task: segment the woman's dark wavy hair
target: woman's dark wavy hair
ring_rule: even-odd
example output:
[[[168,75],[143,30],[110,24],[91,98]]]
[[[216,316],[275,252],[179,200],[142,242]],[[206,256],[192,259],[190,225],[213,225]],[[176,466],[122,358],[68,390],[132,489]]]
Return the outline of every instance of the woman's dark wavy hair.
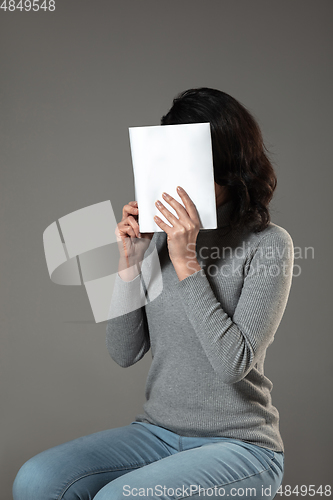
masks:
[[[266,228],[270,221],[270,215],[268,207],[277,184],[277,179],[272,165],[268,157],[268,152],[263,142],[262,134],[258,124],[246,108],[230,95],[218,90],[203,87],[184,91],[176,97],[170,110],[161,120],[162,125],[210,122],[211,128],[214,172],[215,183],[226,187],[230,196],[234,201],[234,209],[230,216],[230,228],[247,228],[255,232],[259,232]]]

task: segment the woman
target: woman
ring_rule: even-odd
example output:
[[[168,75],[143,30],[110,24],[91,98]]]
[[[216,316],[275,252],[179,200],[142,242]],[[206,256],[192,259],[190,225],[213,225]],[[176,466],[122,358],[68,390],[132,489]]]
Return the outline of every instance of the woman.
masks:
[[[218,90],[201,88],[185,91],[174,100],[172,108],[162,119],[162,125],[210,122],[211,126],[218,229],[200,231],[197,210],[185,190],[177,190],[183,204],[168,195],[156,206],[170,224],[166,224],[159,218],[154,219],[163,232],[139,235],[138,204],[134,201],[124,205],[122,220],[116,228],[121,254],[107,329],[107,344],[111,357],[122,367],[133,365],[151,349],[153,359],[147,380],[144,412],[129,425],[96,433],[47,450],[28,461],[20,470],[14,483],[14,500],[59,500],[82,499],[109,500],[138,497],[170,499],[231,496],[238,498],[246,496],[269,499],[274,497],[282,481],[284,469],[284,446],[279,430],[279,414],[271,399],[272,382],[264,375],[264,362],[268,346],[272,343],[286,306],[292,281],[293,243],[288,232],[270,221],[268,206],[278,181],[267,155],[259,127],[248,111],[232,97]],[[140,266],[148,246],[156,245],[163,278],[163,291],[155,300],[117,316],[121,304],[128,303],[140,294]],[[176,218],[167,207],[176,210]]]

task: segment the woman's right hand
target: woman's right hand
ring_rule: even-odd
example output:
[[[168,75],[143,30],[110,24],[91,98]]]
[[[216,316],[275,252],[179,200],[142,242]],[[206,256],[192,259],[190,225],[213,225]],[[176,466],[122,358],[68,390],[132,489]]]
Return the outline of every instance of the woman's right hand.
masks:
[[[121,260],[120,265],[122,269],[138,265],[143,259],[144,254],[147,249],[154,234],[155,233],[144,233],[140,234],[138,219],[139,210],[137,201],[131,201],[123,207],[122,215],[122,219],[118,224],[116,228],[115,233],[118,243]]]

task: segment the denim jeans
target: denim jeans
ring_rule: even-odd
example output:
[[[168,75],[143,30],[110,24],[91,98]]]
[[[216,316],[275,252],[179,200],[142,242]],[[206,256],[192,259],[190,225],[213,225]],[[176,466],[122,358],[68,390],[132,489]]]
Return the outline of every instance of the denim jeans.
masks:
[[[158,426],[141,422],[134,422],[125,426],[99,432],[67,442],[40,453],[26,462],[19,471],[13,485],[13,500],[114,500],[130,498],[163,499],[206,498],[215,499],[225,497],[241,498],[272,499],[282,482],[284,467],[284,454],[236,439],[221,437],[185,437]]]

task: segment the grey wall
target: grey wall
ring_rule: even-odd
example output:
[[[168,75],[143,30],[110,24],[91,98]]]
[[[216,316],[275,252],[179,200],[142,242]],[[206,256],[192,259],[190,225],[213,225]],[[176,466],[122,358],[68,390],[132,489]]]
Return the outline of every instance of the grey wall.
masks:
[[[49,281],[41,236],[46,227],[60,217],[80,208],[110,199],[119,222],[123,205],[134,198],[134,192],[127,127],[138,125],[156,125],[177,92],[190,87],[209,86],[226,91],[246,105],[257,118],[274,159],[279,183],[271,207],[272,221],[288,230],[303,256],[295,261],[302,273],[294,279],[287,308],[275,340],[267,352],[266,373],[274,383],[273,402],[280,412],[281,430],[286,452],[284,485],[330,484],[332,396],[331,258],[332,254],[331,214],[332,171],[331,167],[332,111],[332,2],[299,0],[272,2],[257,0],[160,1],[56,0],[55,12],[0,12],[1,70],[1,261],[1,500],[11,499],[11,485],[19,467],[30,457],[47,448],[85,434],[130,423],[142,409],[145,379],[150,363],[150,353],[136,365],[123,370],[110,359],[105,346],[105,323],[95,324],[84,287],[62,287]],[[304,258],[304,248],[313,246],[315,258]]]

